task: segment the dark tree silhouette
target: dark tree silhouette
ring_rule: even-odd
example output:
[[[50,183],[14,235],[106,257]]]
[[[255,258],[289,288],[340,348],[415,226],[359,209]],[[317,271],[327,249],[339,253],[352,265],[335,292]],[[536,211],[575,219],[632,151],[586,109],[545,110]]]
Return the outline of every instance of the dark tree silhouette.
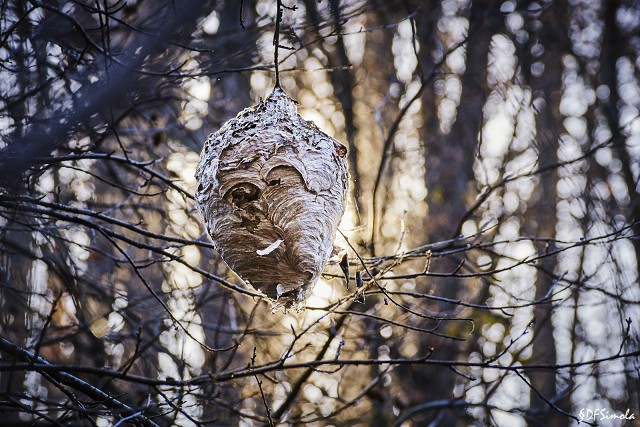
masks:
[[[632,425],[638,418],[639,209],[640,149],[639,8],[635,1],[349,0],[139,1],[7,0],[0,5],[0,421],[7,426],[377,425],[381,426],[524,425]],[[336,240],[337,249],[302,312],[273,312],[268,300],[243,284],[219,257],[195,209],[195,172],[206,137],[239,112],[268,95],[275,84],[274,37],[280,4],[278,71],[281,85],[297,102],[301,115],[347,146],[352,194]]]

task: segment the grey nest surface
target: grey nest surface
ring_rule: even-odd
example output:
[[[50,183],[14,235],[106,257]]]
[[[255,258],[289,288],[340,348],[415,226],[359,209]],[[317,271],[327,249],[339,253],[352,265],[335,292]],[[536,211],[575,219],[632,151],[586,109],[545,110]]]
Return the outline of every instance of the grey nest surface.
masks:
[[[197,182],[196,202],[217,250],[228,265],[248,284],[274,302],[273,308],[302,309],[331,254],[336,232],[345,208],[348,190],[348,173],[345,157],[347,152],[346,147],[318,129],[314,123],[302,119],[297,112],[295,102],[277,86],[266,100],[244,110],[209,137],[203,149],[196,174]]]

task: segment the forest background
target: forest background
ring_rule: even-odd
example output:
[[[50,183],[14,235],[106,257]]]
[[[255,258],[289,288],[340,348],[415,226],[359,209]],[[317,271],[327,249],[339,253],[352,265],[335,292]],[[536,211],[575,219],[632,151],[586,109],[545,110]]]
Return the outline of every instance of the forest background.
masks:
[[[274,83],[274,34],[278,1],[3,0],[0,11],[0,413],[5,426],[211,425],[412,426],[562,426],[597,421],[594,410],[613,416],[605,425],[629,425],[640,416],[638,322],[640,130],[640,8],[634,0],[439,0],[283,0],[280,42],[280,79],[302,116],[347,145],[352,194],[336,242],[346,251],[350,274],[348,287],[337,260],[331,261],[302,312],[275,313],[230,271],[214,250],[194,206],[195,170],[206,135],[270,92]]]

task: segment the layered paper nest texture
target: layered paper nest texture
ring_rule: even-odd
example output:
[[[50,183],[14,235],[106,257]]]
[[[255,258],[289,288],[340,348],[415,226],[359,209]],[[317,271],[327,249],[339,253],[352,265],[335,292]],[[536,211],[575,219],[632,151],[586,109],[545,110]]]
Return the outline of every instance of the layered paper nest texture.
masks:
[[[276,88],[266,100],[241,112],[210,137],[205,144],[196,174],[197,182],[196,202],[217,250],[228,265],[247,283],[274,301],[274,308],[302,308],[330,256],[339,222],[344,212],[348,187],[348,174],[345,158],[347,150],[344,146],[298,115],[295,104],[282,89]]]

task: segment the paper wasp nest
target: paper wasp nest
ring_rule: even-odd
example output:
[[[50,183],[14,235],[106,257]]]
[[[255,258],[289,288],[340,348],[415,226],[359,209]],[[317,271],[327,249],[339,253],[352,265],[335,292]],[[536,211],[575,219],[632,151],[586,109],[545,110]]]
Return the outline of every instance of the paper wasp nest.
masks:
[[[318,129],[314,124],[301,118],[297,113],[295,104],[282,89],[276,88],[265,101],[244,110],[209,137],[203,149],[196,176],[198,182],[196,200],[216,249],[228,265],[247,283],[274,301],[274,308],[302,308],[331,254],[338,225],[344,212],[348,187],[348,174],[345,158],[347,150],[344,146]]]

